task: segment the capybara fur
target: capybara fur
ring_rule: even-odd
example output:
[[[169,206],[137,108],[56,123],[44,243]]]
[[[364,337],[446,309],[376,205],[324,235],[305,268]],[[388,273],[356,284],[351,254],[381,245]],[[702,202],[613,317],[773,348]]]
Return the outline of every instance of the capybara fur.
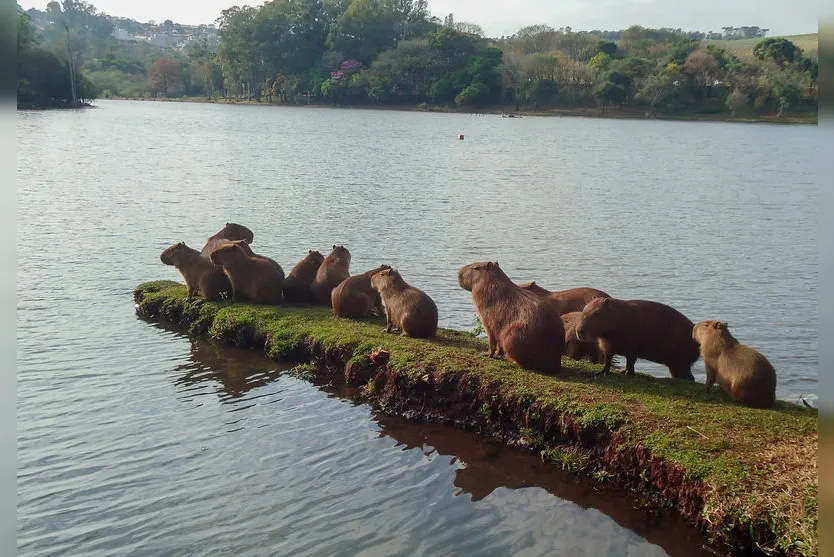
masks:
[[[244,240],[227,241],[226,242],[239,246],[248,256],[264,260],[272,265],[278,271],[281,276],[282,281],[285,281],[284,272],[281,266],[275,261],[269,257],[254,253],[248,243]]]
[[[581,287],[558,291],[550,291],[542,287],[534,281],[527,283],[519,284],[520,287],[539,295],[548,296],[552,298],[558,302],[559,306],[560,315],[573,312],[581,312],[587,303],[596,298],[606,298],[611,296],[600,290],[588,287]]]
[[[472,293],[472,298],[488,337],[490,358],[503,353],[509,360],[524,368],[550,374],[557,373],[561,368],[561,357],[564,351],[564,328],[557,303],[548,297],[535,294],[520,287],[509,279],[496,262],[479,262],[462,267],[458,274],[459,285]]]
[[[373,310],[377,310],[378,314],[381,315],[382,305],[380,294],[371,286],[371,277],[378,272],[392,268],[386,265],[382,265],[377,268],[358,275],[351,276],[343,281],[331,291],[331,304],[334,316],[348,318],[361,318],[369,316]]]
[[[244,226],[234,223],[226,223],[226,225],[217,233],[209,237],[201,252],[204,257],[208,257],[212,251],[227,241],[231,241],[242,240],[248,244],[253,242],[254,236],[251,230]]]
[[[216,301],[232,298],[232,287],[229,280],[221,268],[217,267],[204,257],[195,249],[189,247],[182,241],[165,249],[162,253],[160,258],[163,263],[177,268],[185,280],[187,289],[187,298],[191,299],[196,292],[209,301]]]
[[[331,293],[333,289],[350,276],[349,268],[351,256],[348,250],[343,246],[338,246],[334,245],[332,250],[324,260],[317,270],[316,276],[311,286],[311,290],[317,303],[330,306],[331,304]]]
[[[423,291],[406,283],[398,271],[394,269],[388,268],[373,275],[371,279],[372,286],[380,295],[385,311],[387,324],[385,332],[391,332],[396,329],[400,331],[402,335],[418,338],[430,338],[436,335],[438,320],[438,311],[435,302]]]
[[[319,251],[309,250],[307,255],[299,263],[295,265],[287,276],[284,283],[284,296],[287,301],[305,303],[313,302],[314,298],[311,289],[311,285],[316,277],[317,272],[323,261],[324,257]]]
[[[576,325],[580,320],[582,313],[578,311],[566,313],[561,316],[565,330],[565,355],[575,360],[579,360],[585,358],[591,362],[596,364],[603,363],[605,358],[596,341],[580,341],[576,336]]]
[[[210,255],[210,259],[213,264],[221,266],[231,282],[232,288],[232,299],[239,301],[249,301],[254,303],[275,305],[281,303],[283,296],[283,277],[273,265],[264,259],[247,255],[239,245],[230,243],[214,249]]]
[[[641,300],[621,300],[607,297],[594,299],[585,306],[580,319],[576,326],[576,338],[582,341],[596,340],[600,349],[605,355],[604,367],[599,374],[605,374],[609,372],[614,355],[618,354],[626,357],[626,375],[633,375],[636,359],[641,358],[668,366],[672,377],[694,381],[690,366],[699,358],[699,347],[692,338],[692,322],[677,310],[657,302]]]
[[[713,384],[717,381],[720,387],[734,400],[756,408],[769,408],[774,405],[777,379],[774,368],[764,356],[754,349],[739,343],[730,332],[726,322],[708,319],[693,326],[692,337],[700,346],[700,351],[704,358],[706,373],[705,391],[709,391]]]

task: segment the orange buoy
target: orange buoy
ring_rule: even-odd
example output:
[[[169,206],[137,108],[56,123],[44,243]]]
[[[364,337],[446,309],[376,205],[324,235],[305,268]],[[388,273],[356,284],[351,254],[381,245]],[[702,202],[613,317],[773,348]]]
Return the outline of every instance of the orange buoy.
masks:
[[[464,140],[464,135],[462,134],[461,133],[458,137],[459,140]]]

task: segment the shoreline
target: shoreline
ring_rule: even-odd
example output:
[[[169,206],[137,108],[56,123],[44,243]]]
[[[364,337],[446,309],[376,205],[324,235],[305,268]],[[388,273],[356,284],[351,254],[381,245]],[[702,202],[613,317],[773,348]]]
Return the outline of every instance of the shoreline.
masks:
[[[305,363],[295,369],[303,379],[338,380],[358,389],[360,400],[381,411],[413,420],[445,423],[528,449],[565,470],[630,490],[647,508],[676,510],[686,521],[701,529],[712,542],[778,555],[815,555],[817,550],[818,411],[780,400],[773,410],[756,410],[733,403],[721,392],[704,393],[702,385],[648,375],[592,377],[599,366],[564,358],[560,375],[552,377],[526,371],[506,362],[487,359],[483,354],[485,343],[470,333],[440,329],[436,340],[419,340],[381,333],[379,320],[354,321],[332,317],[329,308],[302,306],[262,306],[185,300],[185,286],[168,280],[141,284],[133,291],[138,315],[146,320],[157,320],[224,343],[263,350],[271,359]]]
[[[779,119],[774,115],[753,115],[741,117],[733,117],[721,114],[714,115],[702,114],[651,114],[645,109],[620,109],[608,108],[604,114],[599,108],[575,107],[567,107],[542,110],[521,110],[517,113],[524,117],[579,117],[605,119],[623,119],[673,121],[682,121],[773,124],[784,125],[818,125],[818,115],[789,115]],[[334,108],[360,110],[376,110],[435,113],[482,115],[496,115],[516,113],[514,107],[485,107],[479,111],[441,106],[397,105],[335,105],[323,103],[297,104],[249,100],[232,100],[220,98],[187,97],[173,98],[111,97],[103,100],[157,102],[182,102],[187,103],[306,108]]]

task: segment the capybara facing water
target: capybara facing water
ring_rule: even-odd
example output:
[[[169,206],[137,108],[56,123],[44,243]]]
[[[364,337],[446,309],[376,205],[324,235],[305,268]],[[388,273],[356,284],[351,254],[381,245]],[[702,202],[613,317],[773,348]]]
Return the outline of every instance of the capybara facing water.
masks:
[[[581,312],[587,303],[596,298],[606,298],[611,296],[600,290],[588,287],[580,287],[559,291],[550,291],[540,286],[534,281],[527,283],[519,284],[520,287],[535,294],[551,297],[559,303],[559,311],[561,316],[573,312]]]
[[[348,250],[343,246],[338,246],[334,245],[332,251],[323,261],[317,271],[316,276],[311,285],[311,290],[317,303],[330,306],[331,304],[331,291],[343,281],[350,276],[349,268],[351,256]]]
[[[314,298],[311,289],[311,285],[315,278],[318,270],[324,259],[324,257],[319,251],[309,250],[307,256],[294,266],[286,278],[284,284],[284,296],[287,301],[304,303],[309,302],[313,302]]]
[[[182,241],[165,249],[160,256],[162,262],[167,265],[172,265],[178,269],[186,282],[187,292],[187,298],[191,299],[196,291],[209,301],[217,301],[231,298],[232,292],[232,287],[229,280],[221,268],[217,267],[204,257],[195,249],[189,247]]]
[[[205,257],[209,257],[210,253],[215,249],[228,241],[234,241],[241,240],[249,244],[253,242],[254,238],[253,232],[245,226],[234,223],[227,223],[224,227],[214,235],[210,236],[201,251],[201,255]]]
[[[269,262],[264,259],[247,255],[240,246],[233,243],[228,243],[213,250],[210,255],[210,259],[213,264],[221,266],[231,282],[232,288],[232,296],[234,300],[243,301],[247,300],[258,304],[279,304],[283,297],[283,275]]]
[[[596,341],[580,341],[576,336],[576,325],[581,318],[582,312],[579,311],[566,313],[561,316],[565,330],[565,355],[575,360],[586,358],[592,363],[598,364],[604,362],[605,358]]]
[[[672,377],[693,380],[691,365],[699,358],[699,349],[692,337],[692,322],[677,310],[661,303],[642,300],[622,300],[611,298],[595,298],[586,305],[576,326],[576,338],[581,341],[596,339],[600,348],[605,355],[605,364],[600,374],[608,374],[614,354],[620,354],[626,357],[626,374],[633,375],[637,357],[665,365],[669,368]]]
[[[705,392],[709,390],[715,382],[734,400],[755,408],[769,408],[774,405],[777,379],[774,368],[764,356],[754,349],[739,343],[730,332],[726,322],[714,320],[707,320],[694,325],[692,329],[692,337],[700,346],[700,351],[704,358],[706,373]]]
[[[386,265],[382,265],[377,268],[358,275],[351,276],[343,281],[331,291],[331,305],[335,316],[347,318],[360,318],[370,316],[373,309],[382,310],[382,303],[379,293],[371,286],[371,277],[381,271],[392,268]]]
[[[564,345],[564,328],[557,303],[548,297],[532,293],[514,284],[499,267],[498,262],[480,262],[461,267],[458,276],[459,285],[472,293],[472,298],[488,337],[490,358],[503,353],[510,360],[524,368],[552,374],[560,371]]]
[[[421,290],[406,283],[397,270],[389,268],[373,274],[371,281],[372,287],[379,293],[384,307],[387,321],[386,332],[391,332],[396,328],[403,335],[418,338],[430,338],[436,335],[438,320],[438,310],[433,300]]]

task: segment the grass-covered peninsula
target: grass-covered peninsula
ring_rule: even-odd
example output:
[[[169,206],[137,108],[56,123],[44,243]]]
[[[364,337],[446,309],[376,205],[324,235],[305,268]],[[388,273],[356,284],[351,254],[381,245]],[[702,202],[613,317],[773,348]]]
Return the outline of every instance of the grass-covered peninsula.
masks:
[[[360,387],[364,401],[383,411],[421,420],[441,421],[503,439],[508,444],[526,446],[554,464],[632,490],[648,507],[672,508],[703,529],[712,540],[739,548],[786,555],[815,555],[817,551],[817,497],[818,411],[782,401],[772,410],[751,409],[732,402],[721,392],[704,393],[702,385],[644,375],[592,377],[597,366],[564,358],[562,372],[557,378],[528,372],[504,361],[485,357],[486,343],[470,333],[440,329],[435,340],[419,340],[383,333],[380,320],[356,321],[332,317],[329,308],[300,306],[259,306],[237,303],[207,303],[198,299],[187,302],[185,286],[168,280],[141,284],[134,292],[138,315],[158,319],[227,343],[261,349],[272,359],[300,362],[300,374],[338,380]]]

